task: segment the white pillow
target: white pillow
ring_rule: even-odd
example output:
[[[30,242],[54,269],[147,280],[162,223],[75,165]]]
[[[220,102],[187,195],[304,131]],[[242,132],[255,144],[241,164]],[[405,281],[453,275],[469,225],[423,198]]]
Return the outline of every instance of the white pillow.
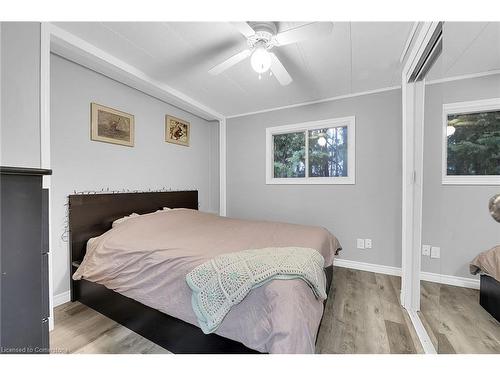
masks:
[[[131,218],[140,216],[139,214],[133,213],[129,215],[118,219],[114,221],[113,220],[112,226],[113,228],[118,225],[122,223]]]
[[[125,216],[114,221],[113,220],[112,227],[113,228],[131,218],[135,217],[140,216],[140,215],[136,213],[132,213],[131,215]],[[156,213],[157,212],[167,211],[172,209],[168,207],[163,207],[162,210],[158,210],[154,212]]]

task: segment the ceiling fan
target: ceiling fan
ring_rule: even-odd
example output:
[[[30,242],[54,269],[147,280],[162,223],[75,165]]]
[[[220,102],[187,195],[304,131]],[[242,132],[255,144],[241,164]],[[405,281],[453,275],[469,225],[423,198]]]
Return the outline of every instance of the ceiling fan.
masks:
[[[278,33],[277,32],[277,26],[275,22],[232,22],[238,31],[247,38],[248,48],[234,55],[210,69],[209,73],[213,75],[217,75],[233,66],[251,56],[251,66],[259,75],[259,79],[261,79],[261,75],[269,70],[276,78],[280,84],[284,86],[290,84],[292,80],[291,76],[275,54],[271,50],[282,46],[296,43],[303,40],[330,34],[333,28],[333,24],[329,22],[317,22],[311,23]]]

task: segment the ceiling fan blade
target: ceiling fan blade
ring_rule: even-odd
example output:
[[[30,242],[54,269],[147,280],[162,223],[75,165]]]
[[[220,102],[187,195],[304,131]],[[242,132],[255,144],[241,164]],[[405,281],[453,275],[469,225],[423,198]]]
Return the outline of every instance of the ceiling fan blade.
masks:
[[[277,34],[275,38],[279,46],[281,46],[296,43],[303,40],[312,38],[325,36],[331,33],[333,29],[333,23],[329,22],[316,22],[297,27]]]
[[[283,65],[278,58],[274,53],[270,53],[271,59],[271,66],[270,68],[273,74],[281,85],[285,86],[291,83],[292,82],[292,78],[291,77]]]
[[[254,35],[256,33],[255,32],[251,26],[246,22],[231,22],[232,25],[243,35],[248,38]]]
[[[251,55],[251,50],[247,49],[236,54],[210,69],[209,73],[213,75],[217,75],[245,59],[249,56]]]

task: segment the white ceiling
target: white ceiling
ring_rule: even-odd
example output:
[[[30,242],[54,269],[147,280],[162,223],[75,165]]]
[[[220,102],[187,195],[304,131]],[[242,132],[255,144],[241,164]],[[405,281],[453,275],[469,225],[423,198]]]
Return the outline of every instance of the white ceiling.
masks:
[[[498,70],[500,69],[500,22],[445,22],[443,28],[443,48],[440,56],[429,72],[426,79],[429,80],[452,77]]]
[[[274,50],[293,78],[293,82],[287,86],[281,86],[274,77],[264,75],[260,81],[250,66],[249,60],[243,61],[216,77],[207,73],[210,68],[246,47],[246,40],[230,23],[222,22],[86,22],[82,23],[55,23],[60,27],[137,68],[153,78],[174,88],[218,112],[228,116],[394,86],[400,84],[401,65],[399,60],[413,24],[409,22],[335,22],[332,34],[281,47]],[[443,53],[428,75],[428,79],[434,79],[500,69],[500,23],[461,23],[445,22]],[[278,22],[278,31],[284,31],[307,22]]]
[[[280,47],[275,51],[295,81],[288,86],[282,86],[272,77],[266,75],[259,81],[256,73],[251,69],[249,60],[245,60],[218,76],[211,76],[207,71],[213,66],[246,47],[246,40],[230,23],[222,22],[86,22],[82,23],[54,23],[58,26],[139,69],[148,75],[180,91],[198,101],[227,116],[343,95],[398,85],[401,67],[399,59],[413,23],[381,22],[336,22],[331,35],[318,35],[317,39],[310,39],[297,44]],[[284,31],[307,22],[278,22],[278,31]]]

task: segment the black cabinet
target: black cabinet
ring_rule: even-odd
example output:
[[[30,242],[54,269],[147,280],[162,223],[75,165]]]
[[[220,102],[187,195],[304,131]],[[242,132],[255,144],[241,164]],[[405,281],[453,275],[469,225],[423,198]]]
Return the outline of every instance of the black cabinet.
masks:
[[[51,170],[7,167],[0,167],[0,353],[47,353],[49,348],[48,325],[49,308],[48,281],[48,191],[42,187],[42,175],[51,174]]]

